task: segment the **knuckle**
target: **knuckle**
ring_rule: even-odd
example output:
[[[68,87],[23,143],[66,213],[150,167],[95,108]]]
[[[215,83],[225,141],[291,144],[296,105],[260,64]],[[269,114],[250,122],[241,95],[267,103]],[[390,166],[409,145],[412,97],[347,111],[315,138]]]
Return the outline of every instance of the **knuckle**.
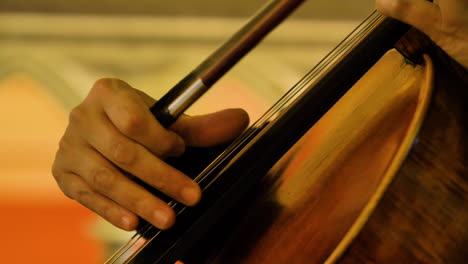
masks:
[[[70,186],[70,184],[67,184],[66,180],[64,175],[60,174],[57,174],[55,178],[58,186],[59,188],[66,197],[76,200],[76,193],[74,192],[73,187]]]
[[[69,146],[71,145],[69,141],[66,136],[65,136],[61,138],[58,143],[58,149],[56,155],[56,159],[58,159],[60,157],[65,156],[67,152],[68,152],[71,147]]]
[[[115,181],[115,177],[108,169],[101,167],[93,169],[90,173],[90,182],[93,187],[99,190],[107,190],[111,189],[114,185]]]
[[[64,137],[59,140],[58,149],[55,155],[55,158],[52,167],[52,173],[55,175],[59,175],[60,171],[61,173],[61,168],[67,169],[74,160],[76,160],[77,152],[73,145],[73,141],[70,140],[65,137]]]
[[[117,92],[129,90],[126,88],[130,88],[130,87],[127,83],[122,80],[115,78],[102,78],[95,81],[90,92],[91,95],[96,94],[102,95],[103,94],[107,94],[111,92]]]
[[[94,102],[91,104],[95,104],[95,102],[102,102],[103,100],[107,100],[107,98],[111,98],[113,90],[112,81],[111,79],[107,78],[103,78],[96,81],[91,88],[87,96],[84,101],[84,103],[88,102]]]
[[[119,128],[121,132],[129,136],[135,136],[139,135],[141,131],[144,131],[145,125],[146,124],[144,118],[140,114],[126,110],[122,109],[122,114],[120,118],[119,119]]]
[[[66,194],[68,193],[68,188],[66,188],[66,175],[63,169],[63,165],[60,156],[60,149],[57,153],[56,157],[52,165],[51,170],[52,175],[61,191],[69,197],[71,197],[70,196]]]
[[[406,0],[395,0],[391,1],[386,1],[385,3],[381,3],[384,1],[378,1],[376,6],[379,11],[386,15],[395,15],[405,12],[408,7],[408,1]]]
[[[66,186],[63,181],[63,176],[61,174],[57,173],[58,174],[54,174],[54,177],[59,188],[65,196],[66,196],[71,199],[73,199],[73,196],[71,190],[68,189],[70,188],[66,188]]]
[[[91,199],[92,194],[90,190],[79,190],[74,193],[75,194],[71,198],[86,206],[90,201]]]
[[[405,0],[396,0],[391,2],[390,9],[391,10],[394,12],[398,12],[398,13],[406,9],[408,5],[407,1]]]
[[[77,200],[77,201],[79,200],[75,199],[75,196],[70,192],[61,187],[60,183],[59,186],[63,194],[70,199]]]
[[[115,145],[113,152],[114,161],[119,164],[126,165],[128,166],[134,164],[136,159],[137,153],[136,155],[136,150],[133,145],[120,142]]]
[[[96,80],[91,89],[90,94],[90,95],[97,94],[107,93],[112,87],[112,83],[113,83],[112,79],[108,78],[103,78]]]
[[[160,191],[164,193],[167,193],[168,189],[168,186],[165,177],[158,176],[157,179],[153,180],[150,184],[155,188]]]
[[[82,123],[82,122],[85,118],[85,114],[83,110],[82,109],[81,105],[75,107],[70,111],[69,116],[69,123],[71,124]]]
[[[57,158],[52,165],[51,170],[51,172],[53,176],[57,183],[59,183],[61,179],[61,176],[58,163]]]

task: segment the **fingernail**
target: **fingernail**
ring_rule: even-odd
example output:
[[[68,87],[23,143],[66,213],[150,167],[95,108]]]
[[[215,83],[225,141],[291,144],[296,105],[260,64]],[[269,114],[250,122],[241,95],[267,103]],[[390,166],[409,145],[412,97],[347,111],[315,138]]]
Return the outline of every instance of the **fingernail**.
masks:
[[[168,219],[167,215],[161,210],[157,210],[153,213],[153,217],[156,223],[156,226],[162,229],[167,227]]]
[[[182,189],[181,194],[183,200],[185,204],[189,205],[193,205],[195,204],[199,201],[200,197],[200,191],[198,187],[199,186],[187,186]]]

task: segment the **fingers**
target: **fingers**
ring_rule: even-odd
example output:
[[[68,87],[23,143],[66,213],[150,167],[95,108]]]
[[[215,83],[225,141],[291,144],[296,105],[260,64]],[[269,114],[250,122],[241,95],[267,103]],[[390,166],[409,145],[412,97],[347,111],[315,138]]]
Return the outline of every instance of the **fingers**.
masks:
[[[131,174],[137,177],[171,197],[188,205],[193,205],[197,203],[201,195],[198,185],[185,175],[179,171],[165,163],[162,159],[154,155],[143,146],[119,133],[108,120],[104,119],[90,125],[94,128],[92,133],[85,133],[83,136],[90,146],[96,150],[118,167]],[[99,177],[105,178],[106,173]],[[97,182],[91,181],[92,185]],[[94,160],[99,159],[96,156]],[[92,163],[92,160],[87,161]]]
[[[80,151],[72,145],[70,143],[65,135],[60,142],[60,147],[56,154],[52,169],[52,173],[58,185],[64,194],[70,198],[75,200],[97,213],[111,223],[120,228],[127,230],[135,229],[138,223],[138,220],[135,214],[109,199],[101,195],[90,187],[81,176],[78,175],[69,171],[70,164],[74,164],[74,166],[80,166],[82,162],[73,163],[81,157],[79,155]],[[73,160],[69,158],[73,156]]]
[[[94,151],[90,149],[82,149],[73,152],[80,153],[75,158],[81,160],[80,164],[76,164],[69,159],[60,162],[65,168],[58,166],[57,170],[65,170],[61,173],[57,173],[57,181],[65,194],[81,203],[91,209],[95,211],[108,220],[118,226],[127,229],[135,228],[137,222],[136,215],[139,215],[154,225],[162,229],[166,229],[173,224],[175,217],[174,213],[168,205],[131,180],[114,167],[109,164],[104,158]],[[58,158],[67,156],[67,149],[61,148],[62,155]]]
[[[184,149],[184,142],[178,135],[163,128],[151,115],[140,95],[121,81],[107,79],[98,81],[86,99],[70,113],[70,121],[66,131],[60,142],[60,146],[53,167],[53,174],[57,182],[65,194],[93,210],[118,227],[128,230],[136,227],[138,221],[137,214],[159,228],[166,229],[174,223],[175,213],[167,204],[124,175],[119,168],[127,171],[175,199],[189,205],[193,205],[200,199],[201,193],[198,185],[185,175],[163,162],[158,156],[179,155]],[[113,104],[123,106],[118,108]],[[121,118],[126,121],[121,123]]]
[[[227,142],[237,136],[246,128],[249,123],[249,116],[243,109],[227,109],[217,112],[205,115],[193,116],[183,115],[169,128],[182,137],[186,145],[201,147],[207,147]],[[149,109],[156,101],[151,97],[140,91],[136,90]]]
[[[64,173],[63,177],[68,179],[65,181],[60,181],[59,186],[64,193],[69,197],[77,201],[100,215],[109,222],[120,228],[128,231],[133,230],[138,226],[138,218],[134,213],[121,206],[115,202],[100,194],[89,188],[89,186],[80,176],[73,173]]]
[[[184,152],[184,141],[175,133],[166,129],[158,122],[154,118],[148,108],[147,104],[149,99],[141,96],[141,94],[124,82],[116,79],[102,79],[97,82],[85,103],[91,105],[101,105],[104,112],[100,116],[103,118],[108,118],[114,126],[118,129],[120,133],[146,147],[154,154],[161,157],[170,156],[177,156]],[[112,100],[107,99],[112,97]]]
[[[139,216],[161,229],[169,228],[175,222],[175,213],[169,205],[129,178],[123,171],[127,172],[149,184],[169,196],[189,206],[196,204],[201,199],[201,190],[195,182],[181,172],[164,162],[164,157],[180,155],[184,151],[186,143],[196,146],[212,146],[229,140],[241,133],[248,123],[248,116],[243,110],[232,109],[195,117],[183,116],[169,129],[164,128],[152,115],[148,108],[156,101],[143,93],[136,90],[119,80],[104,79],[97,82],[83,103],[71,110],[69,124],[60,142],[52,172],[58,184],[64,193],[102,216],[114,225],[127,230],[136,228]]]
[[[429,35],[432,35],[436,33],[435,31],[440,30],[441,19],[439,6],[425,0],[376,0],[376,7],[378,11],[387,16],[400,20],[417,28]]]
[[[189,206],[197,203],[201,196],[201,192],[197,184],[185,175],[164,162],[160,157],[180,154],[184,148],[184,142],[177,134],[162,127],[153,117],[146,104],[139,99],[137,94],[125,84],[111,80],[106,80],[99,89],[102,94],[99,98],[114,98],[103,103],[104,114],[94,115],[86,121],[87,126],[83,125],[79,127],[92,127],[93,131],[81,131],[82,137],[95,149],[114,164],[125,171],[137,177],[171,197]],[[80,122],[81,114],[75,112],[72,116],[76,124]],[[110,81],[113,89],[118,91],[110,94],[108,86]]]

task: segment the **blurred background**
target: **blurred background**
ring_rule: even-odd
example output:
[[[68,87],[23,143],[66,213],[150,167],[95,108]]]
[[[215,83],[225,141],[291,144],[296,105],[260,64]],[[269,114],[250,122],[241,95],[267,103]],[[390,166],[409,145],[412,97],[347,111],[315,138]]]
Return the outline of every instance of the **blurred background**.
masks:
[[[56,185],[50,171],[59,140],[67,124],[68,112],[84,98],[96,79],[104,77],[118,77],[156,98],[163,94],[241,26],[259,8],[265,4],[265,0],[226,0],[222,1],[202,0],[157,1],[92,0],[70,1],[48,0],[1,0],[0,7],[0,200],[2,238],[0,244],[3,263],[102,263],[115,248],[125,242],[132,234],[118,230],[62,194]],[[204,113],[228,107],[244,107],[254,120],[274,102],[373,10],[373,0],[309,0],[286,22],[277,29],[258,47],[245,58],[188,111],[192,114]]]

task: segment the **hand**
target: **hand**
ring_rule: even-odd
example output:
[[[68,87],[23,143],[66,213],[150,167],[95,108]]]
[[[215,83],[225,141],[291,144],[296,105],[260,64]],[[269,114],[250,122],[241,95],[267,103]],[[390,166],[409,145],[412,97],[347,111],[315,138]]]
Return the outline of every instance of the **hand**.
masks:
[[[175,215],[172,208],[127,177],[121,169],[137,177],[177,200],[189,206],[196,204],[200,200],[201,194],[199,186],[185,175],[162,160],[167,157],[177,156],[183,153],[186,145],[204,147],[213,146],[232,139],[241,133],[248,124],[248,116],[243,110],[237,109],[226,110],[207,115],[190,117],[182,116],[168,130],[161,126],[149,111],[149,107],[154,104],[155,100],[122,81],[114,79],[103,79],[96,82],[86,99],[78,106],[71,111],[69,124],[60,142],[52,170],[54,176],[59,186],[66,195],[94,211],[116,226],[126,230],[134,230],[138,224],[138,215],[161,229],[168,229],[175,222]]]
[[[433,3],[426,0],[376,0],[376,8],[383,14],[394,18],[400,20],[417,28],[426,34],[450,56],[455,60],[468,69],[468,0],[435,0]]]

